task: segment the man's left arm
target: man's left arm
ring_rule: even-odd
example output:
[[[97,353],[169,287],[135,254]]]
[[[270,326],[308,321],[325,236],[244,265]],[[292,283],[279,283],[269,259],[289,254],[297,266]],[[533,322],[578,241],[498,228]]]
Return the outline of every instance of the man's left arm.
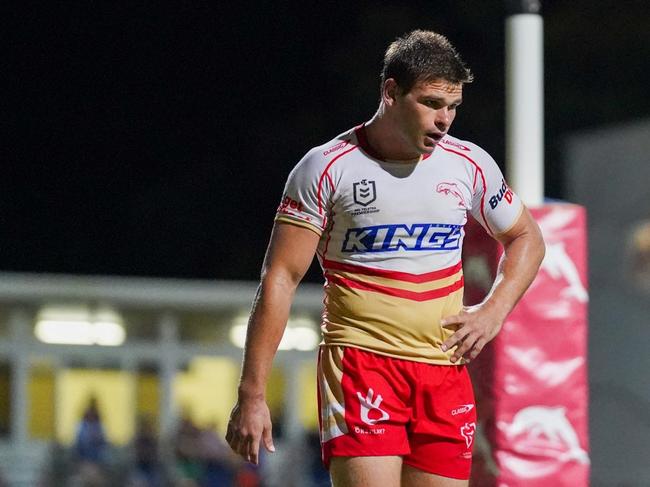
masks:
[[[545,253],[545,247],[539,227],[525,207],[516,222],[508,231],[494,236],[504,247],[504,254],[497,271],[497,275],[491,290],[483,302],[475,306],[465,307],[460,314],[444,318],[441,323],[443,327],[455,327],[457,331],[442,344],[442,350],[446,351],[454,346],[458,346],[450,360],[455,363],[462,357],[466,363],[473,359],[480,353],[484,346],[498,334],[506,318],[535,278]]]

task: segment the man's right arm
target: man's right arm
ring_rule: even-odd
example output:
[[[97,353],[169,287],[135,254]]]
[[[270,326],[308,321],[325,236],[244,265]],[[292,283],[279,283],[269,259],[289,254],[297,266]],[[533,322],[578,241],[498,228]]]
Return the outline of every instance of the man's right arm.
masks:
[[[231,413],[226,439],[233,450],[249,462],[258,463],[260,441],[264,442],[265,447],[270,451],[274,451],[271,433],[271,422],[269,410],[265,398],[265,390],[273,359],[285,329],[296,288],[311,264],[320,237],[316,232],[304,227],[287,223],[276,222],[274,226],[262,269],[261,280],[254,301],[248,327],[241,375],[238,391],[238,401]]]

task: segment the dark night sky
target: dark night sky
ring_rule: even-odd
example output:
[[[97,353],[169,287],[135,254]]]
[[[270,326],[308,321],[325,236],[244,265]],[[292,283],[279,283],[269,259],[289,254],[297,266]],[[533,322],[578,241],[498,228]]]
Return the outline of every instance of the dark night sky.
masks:
[[[470,1],[350,2],[276,2],[238,3],[188,1],[162,7],[158,2],[78,2],[56,7],[25,3],[2,16],[14,27],[2,35],[9,50],[3,106],[4,160],[0,199],[1,227],[0,270],[41,272],[211,278],[256,279],[286,174],[308,149],[369,118],[377,107],[379,66],[387,43],[412,28],[431,28],[448,35],[476,74],[451,133],[482,145],[500,162],[504,155],[503,20],[502,2]],[[564,135],[577,130],[649,116],[650,11],[646,1],[572,1],[544,1],[546,73],[547,196],[563,197],[561,149]]]

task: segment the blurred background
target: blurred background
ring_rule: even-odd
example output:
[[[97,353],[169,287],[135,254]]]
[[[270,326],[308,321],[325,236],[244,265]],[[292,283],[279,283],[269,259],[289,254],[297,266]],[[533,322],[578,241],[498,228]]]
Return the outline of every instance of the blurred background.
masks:
[[[263,459],[262,470],[250,469],[230,456],[221,439],[235,396],[243,331],[273,219],[289,171],[308,149],[370,118],[378,105],[379,70],[385,47],[396,37],[417,27],[447,34],[476,75],[450,133],[480,144],[501,163],[504,157],[504,9],[501,2],[468,1],[425,2],[179,2],[174,4],[77,2],[58,4],[27,2],[2,7],[6,24],[2,130],[4,159],[0,188],[0,473],[7,485],[222,485],[289,485],[287,471],[294,485],[326,485],[317,454],[314,376],[320,297],[321,271],[313,264],[299,295],[268,391],[282,453]],[[650,9],[646,1],[543,1],[545,57],[546,196],[585,205],[589,224],[591,444],[592,485],[650,486],[647,439],[650,434],[650,191],[650,96]],[[294,451],[311,451],[301,463],[289,462]]]

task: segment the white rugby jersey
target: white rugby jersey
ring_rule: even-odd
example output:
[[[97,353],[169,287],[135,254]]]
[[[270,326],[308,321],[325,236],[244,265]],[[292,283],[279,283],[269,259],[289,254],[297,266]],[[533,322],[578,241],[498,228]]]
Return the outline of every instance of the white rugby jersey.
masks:
[[[413,163],[389,162],[380,159],[367,144],[364,126],[359,126],[308,152],[289,175],[276,220],[306,227],[320,235],[317,253],[326,281],[322,330],[325,345],[352,346],[395,357],[438,364],[449,364],[452,351],[442,352],[439,345],[454,332],[439,325],[443,317],[459,313],[462,307],[463,281],[461,251],[468,210],[491,235],[505,232],[515,223],[523,208],[521,201],[510,189],[495,161],[479,146],[447,135],[430,154]]]

